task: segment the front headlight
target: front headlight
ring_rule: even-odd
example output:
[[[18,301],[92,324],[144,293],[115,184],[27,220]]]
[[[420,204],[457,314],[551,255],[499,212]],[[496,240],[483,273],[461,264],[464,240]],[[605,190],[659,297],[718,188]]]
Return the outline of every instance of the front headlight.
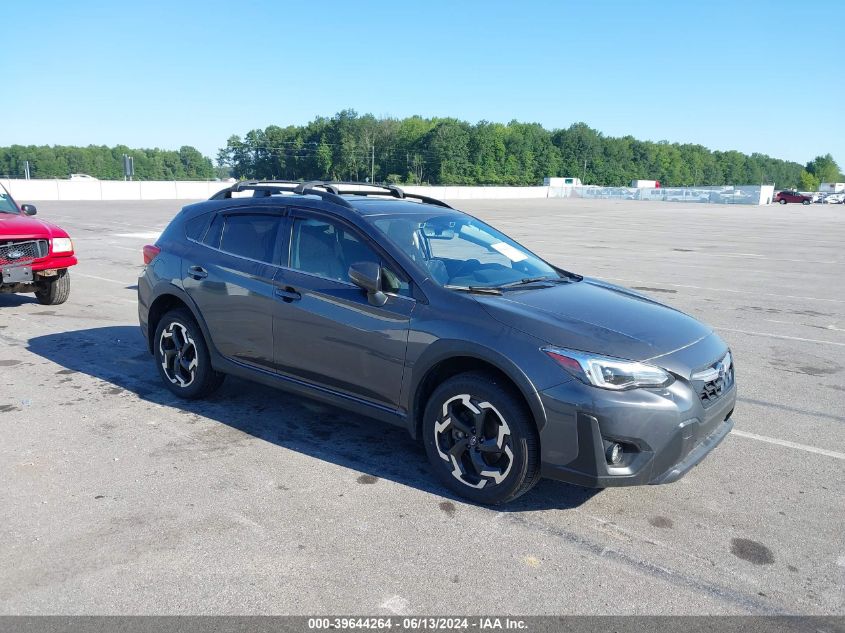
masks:
[[[643,363],[613,358],[560,348],[546,347],[542,350],[568,372],[587,384],[610,390],[622,390],[645,387],[650,388],[665,387],[673,381],[671,374],[661,368]]]
[[[71,239],[67,237],[63,238],[52,238],[52,247],[53,253],[66,253],[73,252],[73,244]]]

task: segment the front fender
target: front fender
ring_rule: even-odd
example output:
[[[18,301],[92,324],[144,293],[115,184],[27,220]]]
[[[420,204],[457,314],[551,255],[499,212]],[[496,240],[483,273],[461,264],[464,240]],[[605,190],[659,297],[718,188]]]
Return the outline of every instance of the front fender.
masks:
[[[546,414],[536,386],[518,364],[503,354],[489,347],[464,340],[448,339],[440,339],[428,345],[425,350],[408,369],[409,375],[403,404],[408,411],[409,431],[413,438],[417,437],[416,421],[420,412],[425,406],[425,402],[420,401],[420,389],[429,373],[439,364],[451,358],[466,357],[482,361],[496,368],[508,377],[515,385],[527,403],[535,420],[538,430],[542,429],[546,422]]]

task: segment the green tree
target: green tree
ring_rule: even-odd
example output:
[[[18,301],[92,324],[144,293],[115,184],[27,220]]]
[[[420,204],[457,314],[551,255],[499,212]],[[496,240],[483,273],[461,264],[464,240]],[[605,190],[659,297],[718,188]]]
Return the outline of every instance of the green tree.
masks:
[[[799,176],[798,187],[800,191],[808,191],[813,192],[818,190],[821,182],[817,176],[805,170],[802,170]]]
[[[830,153],[825,155],[817,157],[806,165],[806,171],[815,176],[819,182],[839,182],[844,179],[837,164]]]
[[[332,151],[330,146],[322,139],[316,149],[316,163],[320,179],[321,178],[328,178],[332,170]]]

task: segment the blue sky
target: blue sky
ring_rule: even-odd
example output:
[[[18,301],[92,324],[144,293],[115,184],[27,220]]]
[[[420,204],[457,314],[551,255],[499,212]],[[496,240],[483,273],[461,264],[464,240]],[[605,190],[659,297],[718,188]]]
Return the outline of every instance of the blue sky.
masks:
[[[390,116],[453,116],[474,122],[479,120],[539,122],[552,130],[581,120],[609,135],[699,143],[714,149],[736,149],[804,162],[829,151],[845,168],[845,36],[845,4],[842,0],[806,1],[564,1],[426,0],[415,2],[268,2],[165,1],[121,2],[32,0],[6,3],[2,15],[4,51],[0,65],[5,89],[0,144],[98,144],[172,148],[191,144],[212,157],[230,135],[258,127],[306,123],[317,115],[329,116],[344,108]]]

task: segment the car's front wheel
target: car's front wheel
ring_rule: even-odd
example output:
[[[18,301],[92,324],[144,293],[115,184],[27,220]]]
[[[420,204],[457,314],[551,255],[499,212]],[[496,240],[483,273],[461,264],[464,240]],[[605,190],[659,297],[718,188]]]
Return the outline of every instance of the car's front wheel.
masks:
[[[803,200],[802,203],[804,205],[809,205],[810,203],[810,201],[808,200]]]
[[[58,275],[55,277],[38,281],[36,285],[35,295],[38,302],[43,305],[58,305],[66,302],[69,297],[70,291],[70,276],[67,269],[58,270]]]
[[[497,504],[508,502],[529,491],[540,478],[539,439],[530,411],[512,387],[494,375],[480,372],[471,372],[454,376],[436,388],[426,404],[422,428],[427,455],[439,479],[453,491],[476,503]]]
[[[159,322],[154,337],[154,354],[158,370],[166,387],[177,396],[188,399],[197,399],[205,397],[217,389],[224,380],[225,375],[215,371],[211,365],[210,355],[201,330],[191,314],[186,309],[176,309],[165,314]]]

